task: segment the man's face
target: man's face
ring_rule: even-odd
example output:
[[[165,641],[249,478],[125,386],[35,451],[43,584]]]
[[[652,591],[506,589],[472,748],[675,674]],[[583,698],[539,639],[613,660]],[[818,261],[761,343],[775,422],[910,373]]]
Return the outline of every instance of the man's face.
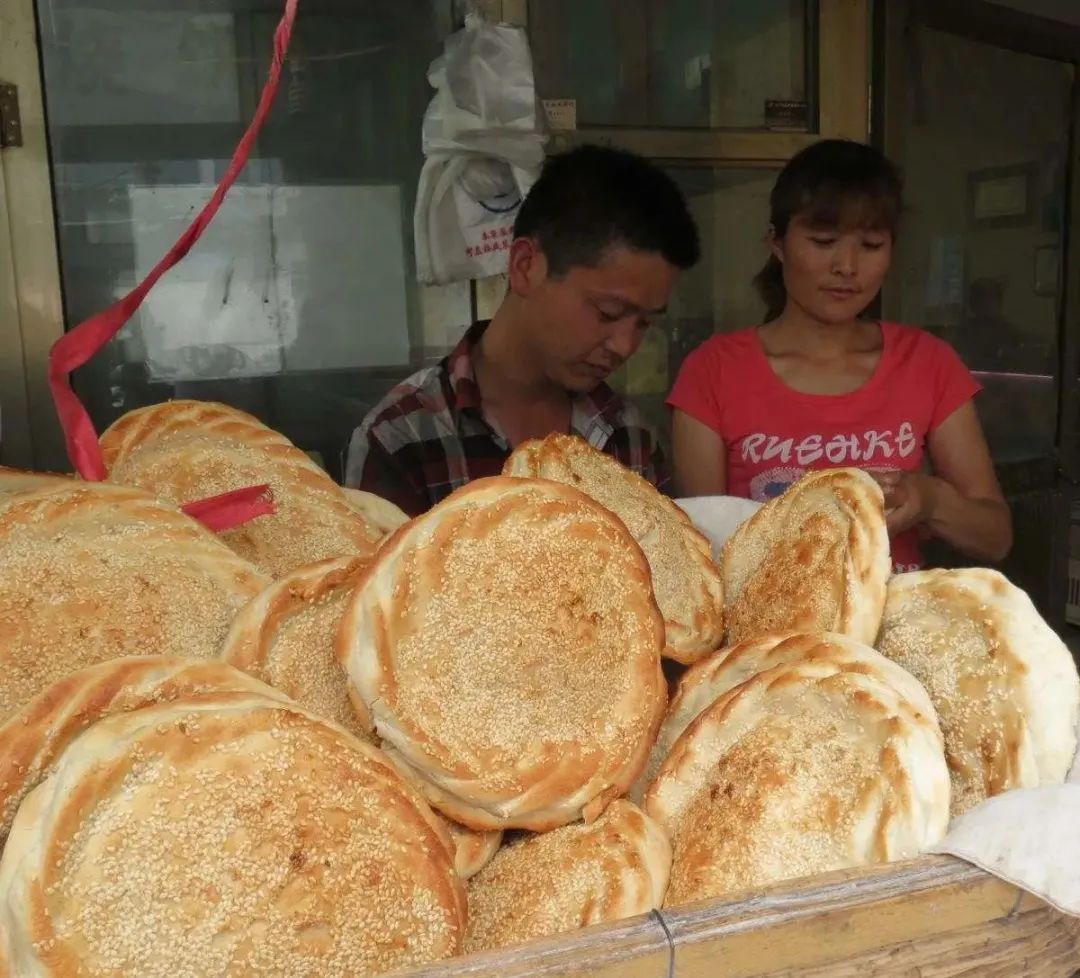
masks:
[[[514,248],[527,247],[529,253],[511,257],[511,288],[521,299],[522,321],[519,326],[527,331],[531,347],[547,380],[573,393],[587,393],[595,388],[636,352],[653,317],[664,311],[680,272],[659,254],[615,246],[607,250],[597,266],[573,266],[563,276],[553,277],[548,273],[546,259],[531,241],[517,241]]]

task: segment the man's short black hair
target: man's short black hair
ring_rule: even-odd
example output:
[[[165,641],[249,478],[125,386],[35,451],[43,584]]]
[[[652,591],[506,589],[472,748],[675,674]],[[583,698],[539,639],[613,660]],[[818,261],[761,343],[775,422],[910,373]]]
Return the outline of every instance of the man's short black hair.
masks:
[[[573,266],[596,266],[609,246],[623,245],[634,250],[659,254],[670,264],[682,270],[690,269],[700,258],[699,234],[680,189],[664,171],[640,156],[628,152],[590,145],[550,157],[521,207],[514,226],[515,237],[535,238],[547,259],[551,275],[563,275]]]

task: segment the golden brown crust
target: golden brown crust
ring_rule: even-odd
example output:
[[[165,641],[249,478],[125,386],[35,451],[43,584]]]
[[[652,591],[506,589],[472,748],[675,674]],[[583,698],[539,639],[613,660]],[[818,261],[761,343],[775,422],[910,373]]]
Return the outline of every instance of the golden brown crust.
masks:
[[[458,954],[465,925],[464,892],[451,864],[447,836],[426,805],[377,750],[297,708],[260,697],[208,699],[146,709],[100,721],[62,754],[56,772],[25,800],[0,866],[0,887],[7,897],[0,909],[0,939],[22,978],[60,978],[138,975],[142,978],[255,978],[260,974],[358,978]]]
[[[878,648],[917,677],[926,687],[940,715],[953,786],[953,814],[958,816],[988,798],[1008,790],[1063,782],[1076,752],[1076,729],[1080,706],[1080,680],[1069,650],[1038,613],[1027,596],[996,571],[978,569],[926,571],[892,578]]]
[[[447,831],[454,857],[455,870],[463,881],[468,880],[486,866],[502,844],[504,832],[497,830],[486,831],[471,829],[450,819],[436,810],[435,815]],[[408,766],[394,750],[374,737],[376,744],[393,764],[398,773],[412,784],[420,793],[424,794],[424,784],[413,769]]]
[[[40,489],[69,486],[75,481],[73,477],[61,474],[36,472],[8,467],[0,466],[0,493],[8,493],[32,491]]]
[[[644,762],[667,699],[660,664],[664,625],[653,598],[646,559],[619,520],[584,494],[554,482],[500,478],[476,481],[402,529],[384,545],[351,600],[343,620],[339,650],[356,691],[372,711],[379,734],[417,774],[431,803],[453,820],[476,829],[515,827],[543,830],[596,814],[628,788]]]
[[[891,566],[882,491],[870,475],[856,469],[837,469],[810,473],[781,496],[767,503],[739,528],[724,547],[721,562],[728,621],[728,644],[733,644],[767,634],[788,631],[841,633],[868,644],[875,640],[880,623]]]
[[[178,400],[133,411],[121,418],[100,437],[102,452],[112,482],[137,486],[178,505],[267,482],[272,488],[277,509],[273,515],[263,516],[221,534],[224,543],[274,577],[280,577],[301,566],[335,556],[371,554],[382,536],[347,501],[341,489],[301,449],[251,416],[221,404]]]
[[[223,644],[220,655],[233,666],[278,689],[311,712],[334,721],[359,736],[370,740],[373,730],[370,714],[363,702],[351,694],[346,674],[335,650],[345,604],[370,563],[370,557],[340,557],[300,568],[269,586],[239,613]]]
[[[108,716],[180,700],[192,700],[208,693],[234,692],[275,697],[280,695],[264,684],[219,661],[149,656],[124,658],[101,663],[65,677],[38,695],[0,726],[0,850],[4,844],[19,805],[32,789],[47,777],[60,754],[81,732]]]
[[[353,488],[343,486],[343,491],[348,502],[369,524],[385,536],[389,536],[409,521],[409,516],[393,503],[374,494]]]
[[[454,850],[454,867],[459,877],[464,881],[470,880],[488,865],[499,850],[504,834],[500,831],[476,831],[448,820],[444,819]]]
[[[843,636],[824,633],[788,633],[764,636],[722,649],[691,667],[679,681],[646,766],[630,795],[636,801],[641,799],[677,740],[694,720],[727,692],[756,675],[776,666],[842,656],[853,668],[860,667],[873,672],[892,686],[921,713],[936,722],[936,715],[932,704],[924,689],[914,677],[871,649]]]
[[[720,646],[724,635],[724,611],[720,573],[713,561],[708,538],[696,529],[687,515],[648,481],[575,435],[553,434],[544,439],[525,442],[514,451],[504,467],[504,475],[555,480],[581,490],[615,513],[625,524],[648,558],[657,602],[665,621],[665,656],[689,664]]]
[[[467,953],[498,948],[645,913],[661,907],[671,865],[671,846],[660,827],[631,802],[620,800],[613,803],[599,820],[589,825],[569,825],[542,835],[526,836],[509,842],[468,886],[470,914],[466,942]]]
[[[130,655],[171,655],[188,658],[215,657],[235,614],[269,582],[263,575],[220,543],[211,533],[175,509],[137,489],[77,482],[52,488],[0,496],[0,722],[54,682],[83,667]]]
[[[820,872],[912,857],[944,836],[948,822],[949,784],[937,722],[882,678],[889,670],[872,668],[877,655],[867,648],[853,658],[839,642],[808,660],[776,666],[730,689],[696,718],[679,737],[646,795],[645,808],[670,834],[675,854],[666,905],[674,906]]]

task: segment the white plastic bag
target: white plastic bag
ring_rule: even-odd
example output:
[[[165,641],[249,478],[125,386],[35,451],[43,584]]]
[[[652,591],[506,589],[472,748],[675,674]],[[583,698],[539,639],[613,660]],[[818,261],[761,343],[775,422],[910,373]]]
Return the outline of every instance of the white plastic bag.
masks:
[[[514,221],[523,198],[537,178],[543,162],[546,136],[535,92],[531,55],[523,29],[491,24],[471,13],[464,29],[447,38],[443,55],[431,64],[428,77],[436,92],[425,114],[422,131],[425,164],[420,178],[414,218],[417,276],[423,284],[441,284],[504,273]]]

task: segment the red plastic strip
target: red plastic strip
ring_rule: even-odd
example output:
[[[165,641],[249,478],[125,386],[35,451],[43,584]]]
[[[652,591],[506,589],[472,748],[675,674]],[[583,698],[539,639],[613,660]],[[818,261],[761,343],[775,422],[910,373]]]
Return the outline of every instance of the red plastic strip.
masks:
[[[202,523],[209,529],[215,532],[221,532],[250,521],[257,516],[272,514],[275,510],[272,492],[269,485],[265,484],[236,490],[185,505],[181,507],[186,514]]]
[[[89,481],[103,481],[107,476],[96,432],[88,413],[71,386],[70,374],[90,361],[126,324],[159,279],[185,256],[199,239],[218,211],[227,193],[248,161],[253,146],[274,102],[297,11],[298,0],[286,0],[284,13],[275,31],[273,56],[268,76],[252,121],[238,144],[226,173],[207,204],[177,242],[141,283],[114,305],[90,318],[69,331],[55,343],[50,353],[49,382],[71,463],[82,478]],[[200,520],[215,529],[225,529],[229,520],[235,525],[272,511],[274,502],[266,496],[266,487],[255,488],[192,504],[184,509],[197,512]]]

